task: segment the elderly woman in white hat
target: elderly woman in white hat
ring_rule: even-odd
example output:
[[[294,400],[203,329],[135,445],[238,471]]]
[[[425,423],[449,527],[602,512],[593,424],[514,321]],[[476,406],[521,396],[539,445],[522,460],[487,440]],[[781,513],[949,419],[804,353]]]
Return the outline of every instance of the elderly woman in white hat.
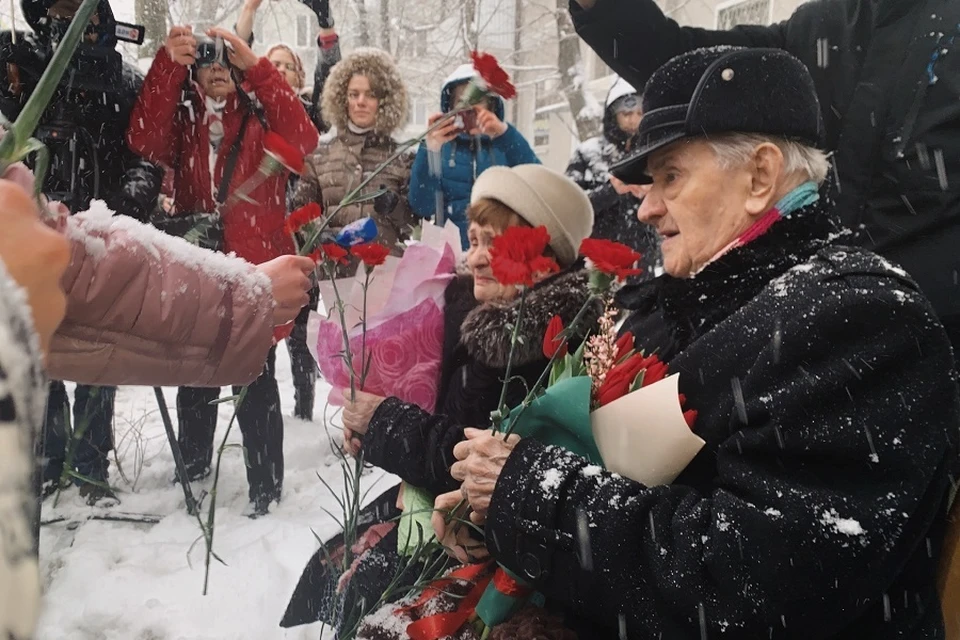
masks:
[[[512,167],[491,167],[479,177],[471,193],[466,270],[452,281],[445,294],[443,351],[436,412],[432,414],[396,398],[385,398],[360,392],[343,410],[344,446],[354,454],[362,453],[366,461],[436,495],[457,489],[458,484],[449,474],[455,444],[465,439],[464,428],[489,426],[491,412],[498,407],[510,346],[510,325],[516,320],[517,289],[498,283],[492,273],[490,251],[493,240],[511,226],[545,226],[551,236],[547,252],[562,267],[560,273],[542,277],[527,294],[520,334],[524,339],[517,347],[506,403],[516,405],[548,364],[542,353],[542,339],[550,319],[557,314],[568,325],[589,296],[587,274],[577,256],[580,243],[592,233],[593,215],[589,199],[572,180],[540,165],[529,164]],[[348,596],[376,603],[384,585],[380,579],[392,576],[392,567],[365,572],[362,563],[354,575]],[[361,519],[382,523],[396,514],[383,507],[395,501],[396,487],[373,503],[379,516]],[[396,562],[397,534],[395,530],[378,543],[379,561]],[[313,597],[321,580],[308,569],[301,580],[304,598]],[[287,614],[290,621],[298,611],[316,611],[329,621],[330,614],[317,607],[305,606],[296,593]],[[600,315],[597,307],[583,325],[591,329]],[[469,544],[464,538],[460,553],[465,560]],[[311,615],[296,622],[310,622]]]

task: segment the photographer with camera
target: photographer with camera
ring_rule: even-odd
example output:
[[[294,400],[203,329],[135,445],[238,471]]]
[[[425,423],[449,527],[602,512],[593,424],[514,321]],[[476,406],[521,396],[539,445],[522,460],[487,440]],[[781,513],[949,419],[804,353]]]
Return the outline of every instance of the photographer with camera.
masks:
[[[491,166],[500,165],[509,167],[540,162],[527,141],[518,130],[505,122],[505,105],[500,97],[491,97],[483,104],[461,114],[454,120],[432,131],[420,146],[411,170],[409,199],[411,208],[418,216],[435,219],[441,226],[444,219],[449,219],[460,228],[463,249],[469,248],[467,233],[468,223],[466,212],[474,182],[481,173]],[[446,80],[441,91],[441,113],[433,114],[428,121],[429,127],[454,108],[475,72],[471,64],[460,65]]]
[[[195,213],[214,212],[230,193],[257,171],[264,154],[264,138],[267,131],[276,133],[305,155],[317,146],[318,134],[296,93],[266,58],[258,58],[243,39],[225,30],[213,29],[206,33],[212,40],[197,37],[189,26],[175,26],[155,58],[135,106],[127,135],[130,147],[150,160],[172,167],[174,174],[172,221]],[[272,501],[280,500],[283,476],[283,426],[275,368],[275,347],[270,353],[264,373],[248,389],[246,398],[237,411],[250,466],[246,469],[253,516],[266,514]],[[294,252],[293,238],[284,230],[286,212],[285,191],[289,171],[273,174],[248,194],[250,201],[241,201],[221,212],[223,249],[256,264]],[[209,404],[219,396],[219,389],[181,387],[177,400],[180,442],[189,477],[180,481],[194,481],[209,474],[219,405]]]
[[[108,0],[101,1],[57,91],[44,114],[35,135],[50,150],[50,166],[42,187],[43,194],[66,205],[72,213],[86,210],[94,199],[104,200],[111,211],[144,220],[156,204],[162,178],[161,170],[129,150],[123,136],[143,77],[137,69],[125,63],[115,47],[119,38],[134,42],[142,41],[142,29],[116,22]],[[67,456],[72,458],[72,469],[65,470],[80,484],[82,494],[91,503],[104,505],[115,500],[108,486],[108,453],[113,447],[112,425],[115,388],[76,385],[73,412],[73,456],[67,455],[69,400],[64,382],[55,381],[50,384],[46,422],[42,439],[46,492],[51,492],[60,485]],[[6,82],[0,83],[0,109],[7,120],[14,120],[32,92],[81,3],[80,0],[22,0],[22,12],[34,33],[0,33],[0,59],[6,72]]]

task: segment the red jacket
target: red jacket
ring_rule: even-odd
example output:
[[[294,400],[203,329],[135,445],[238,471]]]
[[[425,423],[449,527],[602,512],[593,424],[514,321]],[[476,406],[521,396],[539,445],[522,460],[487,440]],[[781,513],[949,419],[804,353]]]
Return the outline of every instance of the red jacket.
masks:
[[[216,203],[209,170],[210,147],[208,127],[204,124],[205,103],[201,100],[193,100],[191,109],[181,104],[182,86],[188,75],[188,68],[173,61],[162,48],[157,54],[144,83],[131,116],[127,137],[130,147],[145,158],[175,168],[174,197],[177,212],[209,212],[214,210]],[[225,248],[250,262],[257,264],[294,251],[293,239],[283,231],[286,212],[285,191],[290,172],[284,171],[266,180],[249,194],[255,204],[237,201],[224,214]],[[268,126],[305,154],[312,152],[318,144],[318,134],[298,97],[283,78],[264,57],[255,65],[245,71],[245,83],[260,103]],[[263,154],[264,129],[257,117],[250,115],[230,186],[231,193],[258,170]],[[231,94],[224,112],[224,137],[218,149],[213,183],[219,187],[227,157],[239,130],[243,112],[236,94]]]

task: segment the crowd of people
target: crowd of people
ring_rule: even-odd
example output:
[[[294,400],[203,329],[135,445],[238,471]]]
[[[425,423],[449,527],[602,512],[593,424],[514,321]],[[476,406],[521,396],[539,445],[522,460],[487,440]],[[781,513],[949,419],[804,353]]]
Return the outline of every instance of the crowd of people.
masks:
[[[334,211],[329,234],[369,217],[392,254],[400,257],[420,220],[457,225],[465,257],[444,293],[442,355],[436,411],[359,391],[343,408],[343,449],[436,496],[435,534],[458,563],[498,562],[540,595],[489,637],[680,638],[725,634],[745,638],[937,638],[960,625],[944,594],[945,541],[960,534],[951,513],[960,442],[960,401],[954,351],[960,340],[955,234],[960,227],[957,166],[952,147],[960,118],[953,45],[960,7],[936,0],[827,0],[802,5],[785,23],[711,31],[679,26],[651,0],[570,0],[578,35],[621,75],[607,95],[601,136],[580,143],[564,174],[543,167],[496,95],[429,131],[416,153],[397,154],[409,105],[404,81],[389,53],[366,47],[342,54],[328,0],[305,0],[320,24],[314,86],[294,49],[281,43],[254,54],[254,18],[263,0],[246,0],[234,30],[172,27],[145,78],[124,64],[115,49],[109,2],[103,2],[83,42],[118,75],[107,103],[70,87],[53,122],[80,142],[55,159],[35,201],[30,170],[13,164],[0,181],[0,424],[13,435],[0,443],[1,584],[17,585],[0,605],[0,635],[28,639],[37,615],[35,500],[75,483],[91,504],[115,504],[107,464],[116,385],[175,385],[184,483],[203,481],[210,472],[221,385],[248,385],[237,415],[246,454],[251,517],[265,517],[284,489],[283,417],[275,371],[274,327],[294,322],[290,339],[298,418],[312,419],[317,370],[306,346],[306,320],[318,300],[313,260],[294,255],[297,239],[284,224],[292,211],[313,202]],[[621,242],[641,254],[643,272],[617,291],[620,330],[675,372],[704,447],[671,485],[649,486],[605,470],[559,446],[491,432],[492,414],[520,402],[549,363],[540,345],[552,319],[583,322],[570,341],[578,345],[604,321],[580,243],[591,237]],[[402,638],[405,624],[459,607],[456,599],[376,612],[367,622],[345,619],[342,598],[376,603],[401,562],[394,522],[404,497],[395,486],[372,502],[362,521],[383,531],[351,569],[345,597],[330,542],[302,578],[282,622],[285,627],[320,620],[359,628],[357,638]],[[70,24],[77,0],[23,1],[33,34],[0,43],[11,81],[0,88],[0,110],[13,119],[29,94],[30,53]],[[493,240],[515,227],[545,227],[550,239],[542,255],[558,264],[560,273],[538,273],[527,294],[498,281],[491,262]],[[278,134],[306,158],[302,175],[274,172],[238,201],[229,197],[259,170],[270,134]],[[461,103],[475,69],[465,64],[446,78],[432,126]],[[230,202],[202,249],[175,237]],[[347,193],[393,158],[370,184],[377,197],[337,208]],[[75,120],[102,123],[94,140],[67,126],[64,103]],[[463,505],[478,529],[454,526],[443,513]],[[77,383],[71,426],[66,386],[45,376]],[[98,199],[110,209],[79,216]],[[34,469],[34,437],[43,466]]]

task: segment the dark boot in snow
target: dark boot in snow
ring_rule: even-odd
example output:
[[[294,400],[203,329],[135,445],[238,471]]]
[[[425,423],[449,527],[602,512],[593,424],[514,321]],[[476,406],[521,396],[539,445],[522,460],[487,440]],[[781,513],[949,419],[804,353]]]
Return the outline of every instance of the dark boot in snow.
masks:
[[[97,507],[106,508],[114,507],[120,505],[120,500],[110,488],[96,484],[89,483],[85,483],[81,485],[79,492],[81,496],[85,498],[88,505]]]

